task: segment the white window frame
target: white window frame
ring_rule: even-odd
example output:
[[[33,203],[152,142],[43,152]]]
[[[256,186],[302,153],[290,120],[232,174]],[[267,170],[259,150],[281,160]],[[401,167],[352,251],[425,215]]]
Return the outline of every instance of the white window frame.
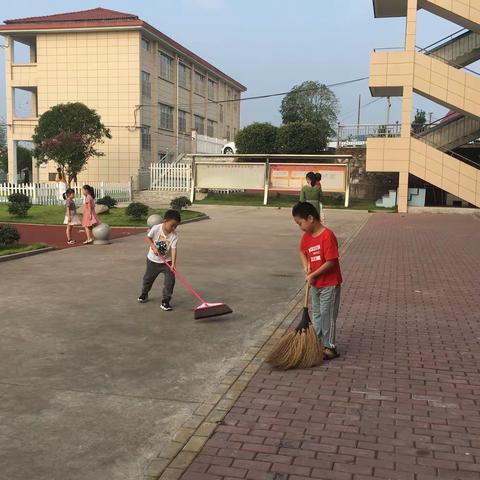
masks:
[[[195,71],[194,78],[194,93],[201,96],[205,96],[205,75],[197,71]]]
[[[208,119],[207,120],[207,136],[213,138],[215,137],[215,126],[216,122],[214,120]]]
[[[185,134],[187,133],[188,121],[188,112],[179,109],[178,114],[178,129],[179,133]],[[184,129],[183,127],[182,129],[183,125],[184,123]]]
[[[159,127],[160,129],[173,131],[174,109],[172,106],[165,104],[159,103]]]
[[[194,123],[195,129],[198,134],[204,135],[205,133],[205,118],[201,116],[197,115],[194,115]],[[201,122],[201,128],[198,128],[197,124],[197,120],[198,118]]]
[[[215,101],[216,99],[216,86],[217,84],[214,80],[210,79],[209,78],[207,84],[208,82],[207,91],[208,99],[211,100]]]
[[[190,89],[190,80],[189,82],[190,74],[190,67],[182,63],[179,63],[178,68],[179,72],[178,73],[179,78],[178,79],[178,84],[179,86],[188,90]],[[181,72],[185,73],[184,74],[184,77],[182,77]],[[184,78],[185,82],[181,82],[182,78]]]
[[[160,72],[159,76],[163,79],[172,82],[173,80],[173,72],[174,58],[164,52],[160,52]],[[166,63],[163,62],[166,61]]]
[[[150,52],[151,48],[151,42],[150,40],[145,38],[146,37],[142,37],[141,40],[141,46],[144,51]],[[145,47],[146,44],[146,49]]]

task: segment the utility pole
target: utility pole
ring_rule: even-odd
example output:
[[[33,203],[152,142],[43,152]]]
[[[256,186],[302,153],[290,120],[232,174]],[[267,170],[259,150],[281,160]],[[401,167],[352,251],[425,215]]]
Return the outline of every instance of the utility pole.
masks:
[[[387,100],[387,108],[386,123],[385,132],[385,136],[388,136],[389,128],[390,115],[391,103],[390,97],[388,95]]]
[[[357,139],[358,141],[360,127],[360,123],[361,105],[361,94],[359,94],[358,105],[357,123]]]
[[[432,118],[433,112],[429,112],[429,124],[433,123],[432,122]]]

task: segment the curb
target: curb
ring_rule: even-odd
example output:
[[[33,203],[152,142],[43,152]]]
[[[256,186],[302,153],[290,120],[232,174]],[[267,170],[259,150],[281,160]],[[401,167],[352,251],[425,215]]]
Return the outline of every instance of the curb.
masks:
[[[274,345],[285,333],[302,310],[303,306],[303,285],[288,304],[286,314],[280,319],[261,329],[258,339],[245,353],[236,367],[227,372],[221,383],[213,394],[195,410],[194,414],[182,425],[165,449],[154,459],[150,463],[144,472],[143,480],[179,480],[183,473],[188,468],[215,430],[235,403],[252,378],[260,368]],[[369,214],[348,239],[340,248],[341,255],[345,254],[351,244],[369,220]]]
[[[34,250],[23,252],[16,253],[2,256],[0,256],[0,262],[4,262],[8,261],[36,255],[38,254],[45,253],[56,249],[53,247],[43,247],[45,248],[41,248]]]
[[[14,225],[18,225],[20,226],[24,225],[35,226],[44,226],[53,227],[66,226],[63,224],[49,224],[41,223],[11,222],[0,222],[0,224]],[[182,221],[181,225],[204,220],[211,219],[207,214],[202,216],[196,217]],[[147,225],[143,226],[129,226],[125,225],[121,226],[116,226],[108,225],[112,228],[121,228],[142,229],[146,229],[150,228]],[[102,223],[107,223],[106,221]]]

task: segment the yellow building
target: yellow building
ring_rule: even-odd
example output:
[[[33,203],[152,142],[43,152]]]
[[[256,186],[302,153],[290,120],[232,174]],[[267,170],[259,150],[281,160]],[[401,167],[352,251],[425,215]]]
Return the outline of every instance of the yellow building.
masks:
[[[88,167],[77,179],[81,182],[91,181],[124,182],[166,154],[173,155],[190,152],[192,130],[208,136],[232,140],[240,126],[240,94],[247,89],[235,80],[139,18],[135,15],[99,8],[77,12],[4,21],[0,28],[0,34],[5,37],[7,132],[9,159],[9,181],[17,182],[16,145],[22,141],[30,141],[39,116],[54,105],[67,102],[81,102],[96,110],[105,125],[111,130],[112,138],[99,147],[106,156],[89,160]],[[56,168],[50,164],[39,168],[33,167],[33,180],[38,181],[49,181]],[[29,96],[29,112],[25,113],[17,100]]]
[[[480,208],[480,171],[478,165],[456,155],[452,155],[452,150],[480,137],[480,77],[466,68],[470,64],[480,59],[480,0],[373,0],[375,17],[406,17],[405,49],[401,51],[378,51],[371,54],[369,84],[372,95],[377,97],[402,96],[402,125],[400,138],[369,138],[367,144],[367,170],[379,172],[399,172],[398,210],[405,213],[408,209],[408,185],[409,173]],[[461,26],[464,30],[426,50],[416,48],[417,13],[418,9],[423,9]],[[412,133],[412,97],[414,92],[456,112],[443,122],[418,134]]]

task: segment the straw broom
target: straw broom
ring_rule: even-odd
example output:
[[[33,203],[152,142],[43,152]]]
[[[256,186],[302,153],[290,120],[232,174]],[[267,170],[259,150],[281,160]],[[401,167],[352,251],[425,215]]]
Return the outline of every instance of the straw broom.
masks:
[[[307,282],[305,289],[304,304],[302,318],[295,330],[286,333],[277,343],[267,357],[267,361],[277,368],[285,370],[295,368],[309,368],[321,364],[323,359],[323,347],[321,342],[310,319],[308,309],[308,302],[310,286]]]

